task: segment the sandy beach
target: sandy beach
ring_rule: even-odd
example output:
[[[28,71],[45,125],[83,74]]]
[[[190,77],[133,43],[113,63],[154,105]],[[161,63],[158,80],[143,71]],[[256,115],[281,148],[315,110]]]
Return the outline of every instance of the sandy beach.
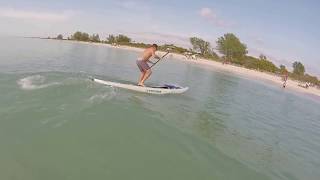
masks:
[[[187,63],[191,63],[205,66],[206,68],[210,67],[211,68],[228,72],[245,77],[246,77],[258,80],[267,81],[271,83],[272,83],[280,88],[282,88],[283,82],[279,76],[272,74],[264,72],[261,72],[254,70],[247,69],[245,68],[232,65],[225,65],[219,62],[203,59],[191,60],[180,54],[171,53],[170,56],[171,57],[175,59],[183,61]],[[293,81],[295,80],[288,79],[286,88],[285,89],[294,91],[306,94],[319,96],[320,98],[320,89],[318,89],[314,87],[309,87],[308,89],[300,87],[298,81]],[[114,46],[107,44],[98,43],[82,42],[74,41],[70,41],[68,42],[87,44],[99,46],[106,46],[111,48],[115,48],[139,52],[144,51],[142,50],[144,49],[127,46]],[[161,52],[161,51],[157,53],[163,54],[166,52]]]

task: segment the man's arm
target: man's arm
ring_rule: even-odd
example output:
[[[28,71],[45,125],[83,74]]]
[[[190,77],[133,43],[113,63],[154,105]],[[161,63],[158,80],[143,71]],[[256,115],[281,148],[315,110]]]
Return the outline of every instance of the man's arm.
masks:
[[[156,57],[155,52],[152,51],[151,54],[152,52],[152,56],[150,57],[155,58]],[[155,63],[151,61],[149,57],[149,59],[147,61],[152,64],[153,64]]]
[[[152,54],[153,58],[159,59],[160,61],[161,58],[155,54],[155,51],[153,51]]]

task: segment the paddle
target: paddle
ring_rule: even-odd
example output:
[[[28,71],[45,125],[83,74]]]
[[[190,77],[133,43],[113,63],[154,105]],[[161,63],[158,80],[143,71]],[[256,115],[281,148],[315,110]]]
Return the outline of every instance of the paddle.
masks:
[[[149,69],[150,69],[154,66],[166,56],[169,54],[169,51],[165,54],[159,59],[154,63],[152,65]]]

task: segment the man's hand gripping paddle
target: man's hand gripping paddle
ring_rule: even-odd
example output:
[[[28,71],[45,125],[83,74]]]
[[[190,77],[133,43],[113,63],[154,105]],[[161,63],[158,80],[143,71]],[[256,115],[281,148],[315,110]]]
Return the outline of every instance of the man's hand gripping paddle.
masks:
[[[167,52],[166,54],[165,54],[154,63],[152,65],[149,69],[151,69],[153,67],[165,57],[170,53],[169,50],[170,50],[168,47]]]

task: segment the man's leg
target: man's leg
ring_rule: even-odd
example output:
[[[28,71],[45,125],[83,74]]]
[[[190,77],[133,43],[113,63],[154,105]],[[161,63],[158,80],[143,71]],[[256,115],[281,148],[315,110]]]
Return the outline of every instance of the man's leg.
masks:
[[[144,72],[141,72],[141,74],[139,78],[138,85],[142,85],[142,83],[141,83],[146,73],[146,71],[142,71]]]
[[[144,85],[144,82],[149,78],[152,73],[151,69],[147,69],[149,70],[145,71],[145,74],[142,80],[141,81],[141,85],[145,86]]]

